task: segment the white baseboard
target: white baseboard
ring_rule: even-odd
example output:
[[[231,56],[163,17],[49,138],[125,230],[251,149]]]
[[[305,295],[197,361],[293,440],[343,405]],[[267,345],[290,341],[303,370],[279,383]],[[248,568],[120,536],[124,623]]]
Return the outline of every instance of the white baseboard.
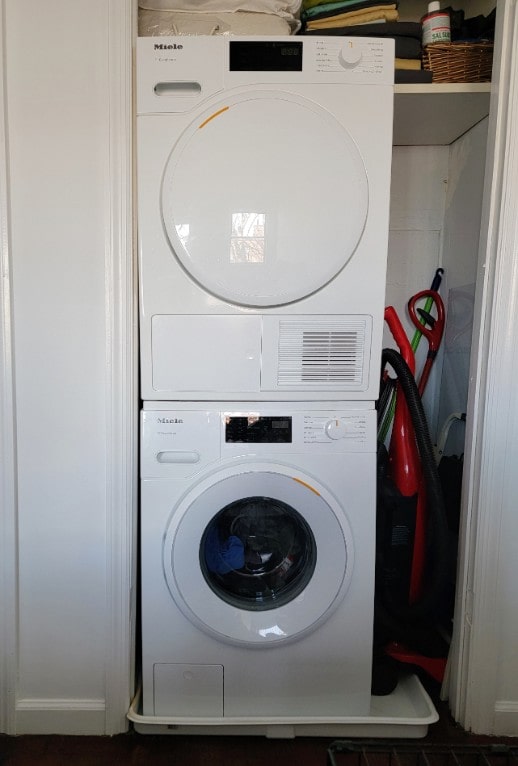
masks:
[[[56,699],[28,698],[19,700],[16,705],[16,734],[46,735],[50,734],[73,735],[105,735],[106,723],[105,701],[101,699]]]
[[[499,700],[495,701],[494,730],[492,734],[496,736],[518,736],[518,700]]]

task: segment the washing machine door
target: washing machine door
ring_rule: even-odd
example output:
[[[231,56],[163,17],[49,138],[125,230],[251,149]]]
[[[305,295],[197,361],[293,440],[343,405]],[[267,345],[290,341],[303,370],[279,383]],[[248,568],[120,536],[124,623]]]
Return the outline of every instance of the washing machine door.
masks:
[[[313,479],[287,468],[266,464],[229,469],[218,473],[202,482],[186,495],[173,511],[164,540],[164,571],[172,597],[189,620],[208,633],[228,642],[258,646],[266,646],[296,639],[314,629],[329,617],[345,595],[352,574],[353,548],[351,531],[344,513],[337,500]]]
[[[233,303],[254,307],[283,305],[305,297],[319,290],[341,271],[356,249],[366,222],[368,207],[368,187],[366,171],[357,146],[345,129],[331,114],[314,103],[293,94],[257,91],[233,96],[214,104],[187,128],[172,150],[163,176],[162,195],[163,223],[174,255],[194,280],[210,293]]]

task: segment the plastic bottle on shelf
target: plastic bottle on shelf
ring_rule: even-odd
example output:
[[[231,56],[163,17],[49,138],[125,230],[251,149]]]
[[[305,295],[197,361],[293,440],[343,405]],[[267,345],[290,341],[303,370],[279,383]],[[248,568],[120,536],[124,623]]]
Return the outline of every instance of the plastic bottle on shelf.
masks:
[[[448,43],[451,41],[450,20],[449,13],[440,9],[440,3],[436,0],[428,3],[428,13],[421,19],[422,27],[422,43],[424,47],[435,43]]]

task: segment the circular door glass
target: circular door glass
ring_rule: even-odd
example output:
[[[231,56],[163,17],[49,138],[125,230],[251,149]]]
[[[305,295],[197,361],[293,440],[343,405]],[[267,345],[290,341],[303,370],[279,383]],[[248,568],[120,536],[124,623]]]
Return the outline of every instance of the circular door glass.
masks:
[[[209,293],[233,303],[255,307],[282,305],[305,297],[319,290],[339,273],[354,253],[364,230],[368,209],[368,186],[365,168],[357,146],[345,129],[331,114],[312,102],[287,93],[255,92],[237,96],[215,105],[187,128],[173,148],[165,169],[162,186],[162,218],[172,251],[186,271]]]
[[[240,608],[255,611],[276,608],[294,599],[304,590],[315,569],[317,551],[314,537],[308,525],[297,511],[282,501],[268,497],[255,496],[238,500],[226,506],[210,522],[202,538],[200,549],[200,564],[205,579],[214,592],[224,601]]]
[[[252,470],[249,464],[232,466],[201,479],[181,499],[172,512],[163,542],[164,572],[169,589],[176,604],[193,624],[224,641],[245,645],[262,646],[291,641],[310,631],[327,619],[341,601],[350,583],[354,566],[354,556],[352,534],[343,510],[337,500],[313,478],[286,466],[255,463]]]

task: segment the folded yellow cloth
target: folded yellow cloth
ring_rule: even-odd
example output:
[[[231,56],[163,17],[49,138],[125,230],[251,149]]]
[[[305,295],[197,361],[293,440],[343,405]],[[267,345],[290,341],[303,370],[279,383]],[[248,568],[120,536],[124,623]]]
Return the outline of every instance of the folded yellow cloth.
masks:
[[[415,70],[419,70],[423,67],[420,59],[404,59],[396,57],[395,60],[395,69]]]
[[[323,29],[346,26],[352,26],[360,24],[372,23],[383,20],[390,22],[397,21],[399,17],[396,9],[396,5],[392,6],[377,6],[371,7],[368,11],[344,13],[312,21],[307,21],[306,26],[307,30]]]

